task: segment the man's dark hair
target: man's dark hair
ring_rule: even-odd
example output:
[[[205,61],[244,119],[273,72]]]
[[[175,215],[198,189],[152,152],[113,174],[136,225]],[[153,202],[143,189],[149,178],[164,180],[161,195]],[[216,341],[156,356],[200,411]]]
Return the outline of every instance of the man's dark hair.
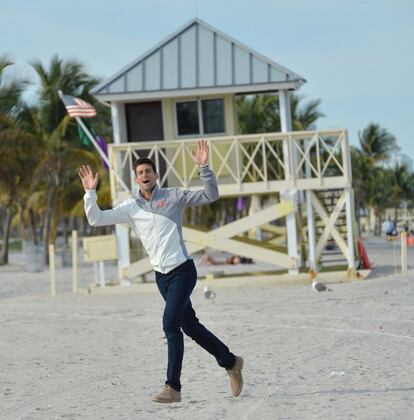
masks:
[[[155,173],[157,172],[155,164],[151,159],[147,158],[143,157],[145,158],[140,158],[135,161],[133,165],[133,169],[136,176],[136,169],[139,165],[146,164],[150,165]]]

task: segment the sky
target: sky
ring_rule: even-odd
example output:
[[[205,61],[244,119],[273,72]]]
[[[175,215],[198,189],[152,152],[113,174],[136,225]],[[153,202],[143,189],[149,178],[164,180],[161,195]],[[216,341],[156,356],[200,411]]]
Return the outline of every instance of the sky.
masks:
[[[304,77],[308,82],[297,92],[307,99],[322,99],[321,110],[326,116],[317,122],[317,129],[348,129],[351,144],[358,145],[358,134],[370,123],[378,123],[396,137],[402,152],[414,160],[414,131],[411,126],[414,120],[414,0],[166,0],[74,0],[67,2],[56,0],[0,0],[0,54],[6,54],[16,63],[5,76],[28,78],[34,82],[31,92],[35,89],[36,77],[28,62],[37,59],[47,66],[52,56],[57,53],[62,58],[76,58],[84,64],[91,75],[107,78],[141,55],[196,16],[244,44]]]

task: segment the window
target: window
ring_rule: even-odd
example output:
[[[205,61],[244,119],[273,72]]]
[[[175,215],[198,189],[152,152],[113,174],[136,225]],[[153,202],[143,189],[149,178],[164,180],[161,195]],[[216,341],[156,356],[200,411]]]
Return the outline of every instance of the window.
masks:
[[[176,102],[176,123],[178,136],[198,135],[223,133],[225,132],[224,117],[224,106],[223,99],[219,98],[220,99],[211,99],[188,101],[184,101]]]
[[[202,101],[202,112],[203,122],[204,134],[221,133],[225,132],[224,125],[224,108],[222,99],[211,99]]]
[[[180,102],[176,103],[178,136],[187,135],[198,134],[200,133],[199,126],[198,105],[197,101],[191,101],[187,102]]]

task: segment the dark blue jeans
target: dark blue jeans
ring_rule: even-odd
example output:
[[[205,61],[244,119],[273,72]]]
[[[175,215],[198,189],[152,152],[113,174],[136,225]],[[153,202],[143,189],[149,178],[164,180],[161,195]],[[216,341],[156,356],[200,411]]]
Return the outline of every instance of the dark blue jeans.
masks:
[[[163,316],[163,329],[167,338],[168,348],[168,358],[167,379],[166,384],[178,391],[182,390],[180,380],[184,350],[184,341],[182,331],[207,351],[214,356],[221,367],[228,369],[233,367],[235,362],[235,356],[229,350],[227,346],[201,324],[196,316],[190,300],[190,296],[195,286],[197,279],[197,273],[193,260],[188,260],[167,274],[156,272],[156,282],[161,294],[165,301],[165,308]]]

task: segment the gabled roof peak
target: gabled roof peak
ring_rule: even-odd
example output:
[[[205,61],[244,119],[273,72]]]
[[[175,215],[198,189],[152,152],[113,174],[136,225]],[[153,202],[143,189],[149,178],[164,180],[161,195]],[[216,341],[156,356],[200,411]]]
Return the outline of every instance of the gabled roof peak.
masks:
[[[260,91],[260,85],[266,85],[266,90],[270,87],[277,91],[277,85],[281,83],[286,87],[286,83],[291,83],[290,88],[295,89],[306,81],[303,77],[282,66],[250,48],[198,18],[194,18],[152,48],[109,78],[105,80],[94,89],[94,93],[98,96],[103,96],[107,99],[114,95],[126,94],[129,96],[135,93],[142,95],[147,92],[175,91],[185,89],[205,89],[207,94],[209,89],[217,90],[220,86],[237,89],[248,86],[256,86]]]

